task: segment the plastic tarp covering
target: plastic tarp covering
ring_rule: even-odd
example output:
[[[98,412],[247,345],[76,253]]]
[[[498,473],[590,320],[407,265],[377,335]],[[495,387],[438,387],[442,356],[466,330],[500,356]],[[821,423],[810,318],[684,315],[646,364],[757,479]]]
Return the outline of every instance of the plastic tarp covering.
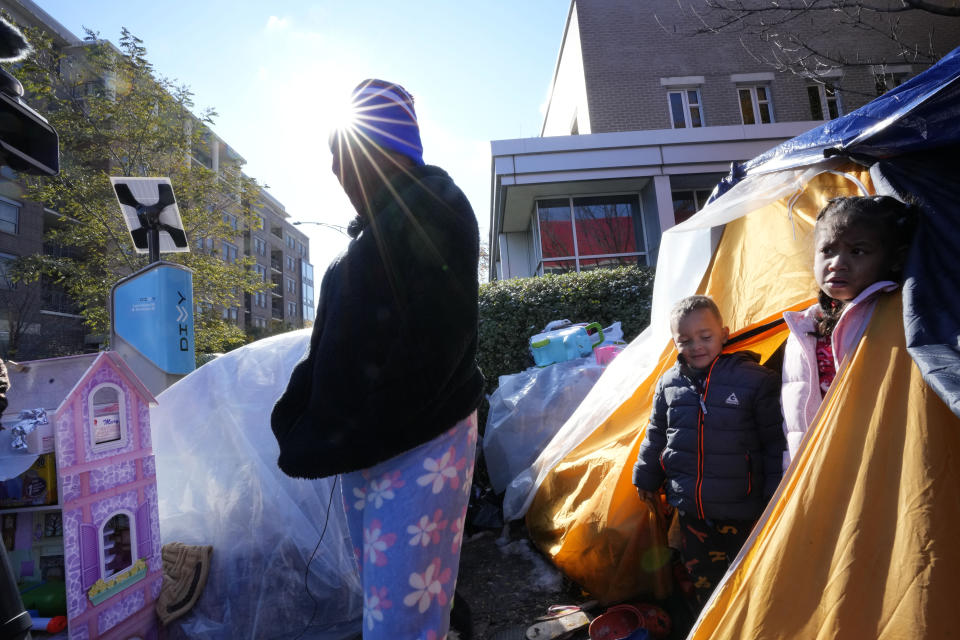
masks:
[[[956,576],[960,573],[960,464],[960,421],[929,389],[905,349],[899,296],[885,296],[879,303],[863,340],[835,381],[776,495],[688,638],[696,640],[871,638],[886,640],[910,638],[949,638],[957,636]]]
[[[791,168],[819,161],[828,149],[831,154],[839,151],[880,159],[939,146],[960,144],[960,49],[955,49],[928,70],[910,79],[860,108],[781,144],[747,163],[747,174]]]
[[[297,637],[330,640],[349,637],[359,632],[362,609],[362,589],[343,511],[340,489],[331,478],[315,481],[289,478],[277,469],[278,445],[271,431],[269,417],[273,405],[286,386],[291,370],[308,349],[309,329],[257,341],[207,363],[160,394],[151,416],[158,482],[160,526],[163,542],[212,545],[214,549],[206,589],[190,613],[171,624],[170,636],[224,640],[290,638]]]
[[[788,234],[792,237],[798,216],[802,214],[811,222],[817,211],[799,206],[787,211],[786,205],[776,203],[800,196],[806,184],[816,176],[844,167],[844,160],[830,159],[809,167],[753,177],[732,187],[723,197],[710,204],[688,220],[663,233],[653,294],[650,325],[622,351],[610,365],[581,404],[531,465],[513,479],[506,489],[503,506],[505,518],[513,520],[523,517],[544,479],[554,466],[584,440],[637,392],[639,383],[655,370],[665,345],[670,341],[669,310],[677,300],[695,293],[708,267],[723,225],[752,211],[767,206],[778,206],[785,216]],[[804,271],[808,285],[812,281],[810,262]],[[732,329],[747,326],[730,322]],[[860,193],[859,189],[851,189],[849,193]]]
[[[956,180],[960,145],[950,148],[928,151],[879,162],[871,170],[877,177],[878,191],[891,193],[901,198],[912,197],[921,205],[924,213],[905,267],[906,277],[903,290],[905,336],[907,348],[927,382],[956,415],[960,416],[960,299],[958,294],[956,260],[960,253],[960,181]]]
[[[519,373],[501,376],[498,387],[489,398],[490,405],[483,440],[484,457],[492,486],[497,493],[502,493],[511,480],[531,464],[581,402],[602,374],[604,367],[595,363],[593,356],[553,364],[544,368],[532,367]]]

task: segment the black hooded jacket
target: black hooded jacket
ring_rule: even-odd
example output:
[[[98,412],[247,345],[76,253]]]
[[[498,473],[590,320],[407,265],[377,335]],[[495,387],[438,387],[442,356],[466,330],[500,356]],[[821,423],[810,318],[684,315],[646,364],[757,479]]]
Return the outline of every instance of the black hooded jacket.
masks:
[[[654,492],[666,479],[668,503],[701,519],[754,521],[759,516],[778,485],[782,474],[782,453],[785,447],[780,404],[780,376],[774,371],[758,364],[759,357],[750,351],[719,355],[705,379],[701,381],[694,371],[679,361],[658,380],[654,397],[652,415],[633,470],[633,485]]]
[[[374,196],[366,223],[343,255],[330,265],[322,281],[317,316],[307,357],[295,367],[286,390],[273,409],[270,423],[280,446],[279,468],[293,477],[317,478],[366,468],[434,438],[474,412],[482,399],[483,377],[477,365],[478,291],[477,273],[479,240],[476,218],[466,197],[441,168],[419,165],[401,174]]]

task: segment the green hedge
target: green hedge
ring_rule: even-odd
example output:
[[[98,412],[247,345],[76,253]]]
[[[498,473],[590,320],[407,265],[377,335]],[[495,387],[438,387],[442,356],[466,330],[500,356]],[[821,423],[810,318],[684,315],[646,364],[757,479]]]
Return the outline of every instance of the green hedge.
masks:
[[[574,322],[598,322],[605,327],[616,321],[621,322],[625,340],[629,342],[643,330],[649,322],[654,270],[648,267],[621,267],[586,272],[493,282],[481,285],[479,306],[479,364],[486,378],[486,395],[495,391],[500,376],[519,372],[533,365],[528,343],[530,337],[541,331],[549,321],[566,318]],[[486,402],[481,407],[480,425],[485,425]]]

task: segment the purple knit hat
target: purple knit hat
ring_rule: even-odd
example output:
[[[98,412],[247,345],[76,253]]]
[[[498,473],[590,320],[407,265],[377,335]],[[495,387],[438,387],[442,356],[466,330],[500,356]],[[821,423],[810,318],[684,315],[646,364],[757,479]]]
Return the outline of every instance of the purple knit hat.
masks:
[[[376,79],[368,79],[360,83],[354,90],[352,96],[355,135],[371,141],[380,147],[394,151],[409,157],[418,165],[423,165],[422,148],[413,97],[400,85]]]

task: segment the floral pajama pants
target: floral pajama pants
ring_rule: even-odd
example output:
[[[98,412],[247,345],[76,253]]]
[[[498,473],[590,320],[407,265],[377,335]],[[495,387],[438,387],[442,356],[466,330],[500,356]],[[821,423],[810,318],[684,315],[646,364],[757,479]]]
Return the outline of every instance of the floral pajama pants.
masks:
[[[477,436],[477,417],[475,413],[436,438],[373,467],[343,475],[341,485],[350,534],[360,566],[364,594],[363,639],[418,640],[442,640],[447,634],[458,570],[464,523],[473,473]]]

